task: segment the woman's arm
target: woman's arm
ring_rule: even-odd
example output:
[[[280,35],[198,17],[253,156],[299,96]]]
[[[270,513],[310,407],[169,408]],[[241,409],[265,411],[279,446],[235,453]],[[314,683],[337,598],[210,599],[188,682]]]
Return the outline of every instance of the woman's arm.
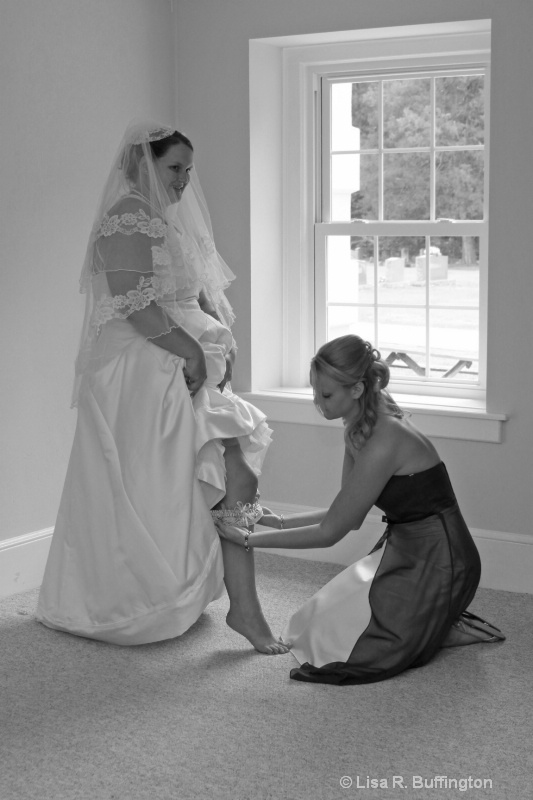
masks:
[[[342,539],[354,526],[344,521],[335,511],[335,502],[329,510],[322,510],[292,515],[284,520],[284,526],[281,530],[260,532],[255,530],[252,534],[240,527],[222,523],[216,523],[222,537],[241,545],[248,544],[249,547],[298,549],[330,547]],[[281,522],[279,516],[276,521]]]
[[[201,288],[198,298],[198,302],[201,309],[204,313],[211,316],[215,319],[223,324],[221,319],[212,303],[207,297],[205,291]],[[224,377],[218,387],[222,393],[224,389],[225,385],[231,381],[236,352],[236,348],[233,346],[226,356],[226,369]]]
[[[249,547],[296,549],[317,548],[328,547],[336,543],[343,536],[336,540],[327,538],[326,534],[319,523],[295,528],[285,528],[279,531],[260,531],[249,534],[248,543]],[[238,528],[234,528],[238,533],[238,543],[243,544],[245,531]]]
[[[204,352],[199,342],[171,318],[164,308],[160,307],[154,298],[149,302],[153,290],[154,268],[154,254],[165,249],[165,238],[149,235],[142,231],[126,232],[130,220],[125,217],[134,218],[142,211],[147,217],[150,210],[143,207],[139,208],[139,201],[128,197],[115,210],[126,228],[122,230],[119,223],[116,232],[101,237],[97,244],[98,259],[105,274],[111,295],[131,298],[130,313],[125,318],[143,336],[158,346],[185,360],[184,373],[190,393],[195,394],[204,382],[207,374]],[[139,310],[131,310],[136,304]],[[125,301],[124,310],[129,307]]]
[[[397,470],[397,461],[395,457],[395,437],[376,435],[357,453],[350,471],[345,475],[344,484],[323,519],[317,524],[284,529],[279,531],[254,532],[248,535],[248,546],[267,548],[271,547],[293,549],[330,547],[342,539],[351,530],[358,530],[391,476]],[[221,534],[242,545],[246,531],[232,526],[221,526]]]
[[[240,527],[217,521],[217,527],[222,537],[240,545],[246,544],[250,547],[296,549],[317,548],[329,547],[342,539],[351,528],[351,525],[344,531],[340,526],[330,523],[326,525],[324,520],[317,524],[302,524],[297,527],[285,527],[281,530],[260,532],[256,531],[252,533]],[[304,523],[303,518],[297,521]],[[331,509],[326,514],[331,514]],[[315,513],[310,511],[310,516]]]
[[[296,549],[329,547],[337,543],[352,529],[358,529],[374,502],[364,501],[360,492],[348,491],[346,487],[341,490],[328,510],[322,510],[299,515],[293,515],[285,521],[284,528],[278,531],[255,532],[249,535],[249,546],[266,548],[271,547]]]
[[[227,383],[231,382],[233,371],[234,362],[235,362],[236,351],[234,347],[227,353],[225,358],[226,362],[226,368],[224,377],[218,387],[222,393]]]
[[[352,470],[354,465],[354,461],[352,456],[346,448],[345,451],[342,472],[341,486],[344,486]]]
[[[163,349],[185,360],[184,374],[189,390],[193,396],[201,388],[207,377],[205,354],[199,342],[183,328],[176,325],[169,317],[165,310],[152,301],[145,308],[130,313],[126,320],[144,337]],[[107,271],[107,282],[112,295],[126,295],[128,291],[136,290],[139,280],[139,274],[135,272],[124,270]]]
[[[320,523],[326,515],[328,509],[319,509],[312,511],[292,514],[288,516],[284,516],[274,514],[268,509],[264,509],[264,514],[257,523],[266,526],[280,529],[298,528]]]

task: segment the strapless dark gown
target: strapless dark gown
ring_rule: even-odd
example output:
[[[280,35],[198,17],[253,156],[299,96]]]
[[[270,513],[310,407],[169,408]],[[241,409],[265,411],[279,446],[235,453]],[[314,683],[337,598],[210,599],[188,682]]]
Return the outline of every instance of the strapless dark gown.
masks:
[[[370,554],[344,570],[305,603],[292,617],[282,635],[284,640],[292,642],[292,653],[301,665],[291,671],[291,678],[303,681],[336,684],[360,684],[383,681],[409,668],[425,665],[443,644],[452,624],[472,601],[480,580],[481,566],[478,551],[458,507],[445,465],[441,463],[420,473],[391,477],[375,505],[384,512],[387,525],[385,533]]]

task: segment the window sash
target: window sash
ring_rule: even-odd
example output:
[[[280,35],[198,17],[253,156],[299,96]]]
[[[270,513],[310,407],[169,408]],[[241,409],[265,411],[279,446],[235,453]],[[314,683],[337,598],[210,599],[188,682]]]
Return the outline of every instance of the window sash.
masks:
[[[482,299],[487,284],[487,241],[483,231],[484,223],[470,221],[466,222],[412,222],[406,223],[390,222],[374,223],[370,231],[368,224],[360,222],[315,223],[314,230],[315,277],[315,351],[327,341],[327,313],[328,309],[327,290],[327,241],[329,236],[410,236],[424,237],[473,236],[479,239],[479,338],[479,372],[477,381],[473,379],[468,382],[429,376],[406,377],[402,380],[391,375],[391,385],[394,391],[412,393],[418,389],[425,394],[437,394],[444,396],[483,398],[486,385],[486,305]],[[355,308],[394,308],[394,304],[380,304],[375,295],[373,302],[348,303]],[[430,307],[427,292],[425,304],[418,304],[417,309],[427,312]],[[429,329],[425,331],[426,354],[429,362]],[[456,308],[466,311],[471,310],[468,306],[456,306],[450,305],[445,308],[451,312]],[[375,313],[373,342],[377,342],[377,313]],[[431,310],[440,308],[432,303]]]
[[[315,126],[317,141],[317,151],[320,155],[317,171],[315,202],[314,247],[314,276],[315,352],[327,339],[327,237],[336,235],[370,237],[398,236],[443,237],[476,236],[479,242],[479,372],[478,379],[467,382],[436,378],[432,376],[406,377],[403,381],[391,376],[391,386],[394,391],[412,392],[418,389],[425,394],[435,394],[459,397],[484,398],[486,387],[486,339],[487,321],[486,317],[488,270],[488,168],[489,116],[488,100],[490,93],[488,66],[467,63],[454,69],[445,66],[441,69],[422,70],[418,69],[355,71],[344,74],[322,75],[320,81],[315,87],[317,120]],[[367,81],[402,79],[408,77],[436,78],[446,76],[481,74],[485,76],[484,103],[484,145],[436,147],[434,133],[435,114],[431,114],[431,129],[430,144],[426,147],[391,149],[384,148],[381,140],[378,148],[347,151],[378,154],[380,160],[378,201],[379,205],[379,220],[331,221],[331,154],[341,152],[332,150],[330,118],[331,102],[331,87],[338,82],[357,83]],[[431,166],[430,199],[430,220],[383,220],[383,160],[385,152],[427,152],[433,161],[436,152],[466,150],[484,150],[484,211],[482,220],[435,220],[435,169]],[[435,107],[434,91],[435,81],[431,80],[431,102],[433,112]],[[426,354],[429,355],[429,330],[425,330]],[[376,310],[381,306],[375,295],[373,306]],[[377,334],[377,312],[374,316],[374,330]],[[426,294],[426,305],[422,306],[427,312],[429,300]]]
[[[486,141],[481,145],[435,145],[435,79],[445,77],[475,76],[479,75],[485,77],[484,103],[485,101],[484,116],[485,130],[488,126],[487,99],[489,89],[487,67],[465,64],[462,69],[445,68],[426,70],[404,68],[397,71],[352,72],[347,75],[322,75],[320,83],[320,119],[317,126],[321,143],[320,187],[322,192],[318,198],[319,207],[316,218],[325,221],[336,221],[331,218],[331,193],[328,189],[331,185],[331,156],[355,153],[378,156],[379,170],[379,220],[383,220],[383,160],[385,154],[428,153],[431,161],[430,208],[430,220],[435,220],[435,171],[433,167],[436,153],[447,152],[486,152]],[[426,146],[387,148],[383,143],[381,134],[378,148],[361,148],[357,150],[334,150],[331,146],[331,92],[333,85],[341,83],[365,83],[406,79],[431,79],[431,117],[430,144]],[[379,129],[383,135],[382,83],[380,83],[380,102],[377,109]],[[488,217],[487,197],[488,193],[484,191],[484,220]],[[485,180],[485,191],[488,186]]]

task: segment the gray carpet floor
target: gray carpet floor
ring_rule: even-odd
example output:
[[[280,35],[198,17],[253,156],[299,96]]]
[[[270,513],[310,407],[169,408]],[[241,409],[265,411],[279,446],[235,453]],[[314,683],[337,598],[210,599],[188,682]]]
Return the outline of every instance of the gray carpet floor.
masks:
[[[36,590],[0,601],[0,800],[294,800],[466,798],[523,800],[533,798],[532,717],[533,596],[480,589],[471,608],[505,630],[507,642],[443,650],[429,665],[376,685],[340,687],[291,682],[292,655],[269,657],[258,654],[224,624],[227,599],[212,604],[190,630],[179,639],[126,649],[49,630],[35,621]],[[277,632],[294,609],[342,568],[333,565],[258,553],[257,560],[258,583],[266,615]]]

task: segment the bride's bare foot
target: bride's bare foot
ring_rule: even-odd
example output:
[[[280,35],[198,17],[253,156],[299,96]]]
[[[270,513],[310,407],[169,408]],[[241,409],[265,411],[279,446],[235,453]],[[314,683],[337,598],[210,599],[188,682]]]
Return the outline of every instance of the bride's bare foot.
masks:
[[[227,614],[226,621],[229,627],[246,638],[253,646],[257,650],[262,653],[269,655],[273,655],[286,654],[290,648],[280,640],[275,639],[266,621],[261,613],[246,618],[231,609]]]

